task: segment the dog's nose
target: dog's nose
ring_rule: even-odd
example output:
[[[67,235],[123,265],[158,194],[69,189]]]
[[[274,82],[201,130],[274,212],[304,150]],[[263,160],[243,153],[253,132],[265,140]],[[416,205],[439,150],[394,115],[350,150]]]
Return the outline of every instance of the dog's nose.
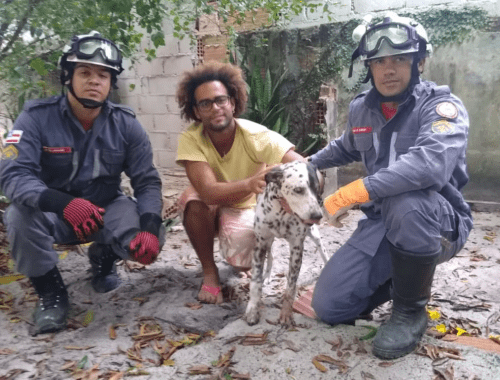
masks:
[[[323,215],[321,212],[315,211],[311,213],[311,219],[314,220],[318,220],[322,219]]]

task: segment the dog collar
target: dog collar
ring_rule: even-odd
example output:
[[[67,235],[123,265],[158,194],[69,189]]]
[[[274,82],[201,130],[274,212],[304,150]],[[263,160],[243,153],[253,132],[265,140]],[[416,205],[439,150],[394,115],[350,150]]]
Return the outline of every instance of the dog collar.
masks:
[[[288,213],[296,216],[297,217],[304,223],[311,226],[314,224],[319,224],[319,221],[315,221],[311,219],[307,220],[305,220],[301,218],[295,213],[292,210],[289,205],[287,201],[284,197],[278,197],[279,202],[282,208]]]

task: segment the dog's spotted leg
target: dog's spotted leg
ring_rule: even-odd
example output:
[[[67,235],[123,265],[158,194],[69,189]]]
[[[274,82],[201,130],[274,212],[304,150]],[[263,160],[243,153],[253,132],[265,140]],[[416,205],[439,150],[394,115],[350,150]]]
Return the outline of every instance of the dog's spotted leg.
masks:
[[[270,243],[263,238],[259,236],[257,238],[257,243],[253,253],[252,266],[252,278],[250,284],[250,296],[245,315],[246,320],[249,325],[253,325],[259,322],[260,317],[259,308],[259,304],[262,292],[263,274],[263,268],[267,252],[272,244],[272,238]]]
[[[290,249],[291,251],[289,267],[289,272],[287,278],[287,287],[284,294],[282,306],[279,321],[282,326],[287,328],[295,325],[292,307],[296,292],[296,286],[302,263],[303,247],[304,246],[303,241],[290,242]]]
[[[264,276],[264,280],[266,284],[269,284],[271,281],[271,274],[273,262],[272,247],[268,250],[267,254],[266,267],[266,268]]]
[[[318,227],[316,225],[312,225],[308,230],[307,232],[307,236],[308,236],[312,239],[316,246],[316,251],[320,250],[319,251],[320,255],[322,258],[325,264],[328,262],[328,256],[320,235]]]

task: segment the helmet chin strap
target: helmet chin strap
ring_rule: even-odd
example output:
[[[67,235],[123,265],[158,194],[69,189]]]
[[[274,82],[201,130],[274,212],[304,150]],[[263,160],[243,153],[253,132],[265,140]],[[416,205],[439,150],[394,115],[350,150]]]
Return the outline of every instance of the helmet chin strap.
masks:
[[[77,101],[82,104],[83,107],[89,109],[95,109],[103,106],[105,102],[100,102],[90,99],[85,98],[81,98],[76,95],[74,91],[71,83],[69,83],[68,86],[70,92]]]

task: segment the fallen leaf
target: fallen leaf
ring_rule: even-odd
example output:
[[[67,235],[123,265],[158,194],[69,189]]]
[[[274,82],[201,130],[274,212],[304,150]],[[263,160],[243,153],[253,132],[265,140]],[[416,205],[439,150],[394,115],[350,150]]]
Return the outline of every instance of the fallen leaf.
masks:
[[[162,365],[167,366],[173,366],[175,365],[175,361],[171,359],[166,359],[168,360],[164,360],[162,364]]]
[[[188,302],[183,305],[193,310],[196,310],[201,308],[204,306],[201,303],[197,302],[191,302],[193,303]]]
[[[441,316],[442,315],[438,312],[440,311],[428,309],[427,311],[428,315],[431,320],[436,320],[440,318]]]
[[[488,338],[498,344],[500,344],[500,337],[498,336],[491,336]]]
[[[446,333],[447,331],[447,329],[445,325],[444,324],[440,324],[435,327],[438,332],[442,333]]]
[[[148,297],[134,297],[133,300],[139,302],[139,306],[141,306],[143,304],[148,301]]]
[[[317,360],[313,358],[312,361],[312,362],[317,369],[322,372],[327,372],[327,368],[324,366]]]
[[[220,368],[221,367],[228,367],[230,364],[231,359],[234,354],[236,347],[232,347],[229,351],[224,354],[220,355],[220,356],[215,366]]]
[[[117,335],[114,325],[111,325],[109,328],[109,335],[110,339],[115,340],[117,336]]]
[[[64,251],[60,254],[59,255],[59,259],[61,259],[61,260],[66,258],[68,256],[69,252],[70,251],[66,250]]]
[[[361,341],[370,339],[374,337],[376,337],[375,336],[377,332],[377,328],[373,327],[374,326],[363,325],[361,326],[369,330],[370,330],[367,334],[362,337],[359,338]]]
[[[385,362],[381,362],[377,365],[380,367],[384,367],[384,368],[392,366],[395,363],[391,362],[383,361]]]
[[[362,380],[372,379],[375,380],[375,377],[371,374],[367,372],[361,371]]]
[[[232,379],[250,380],[251,378],[250,374],[241,374],[233,373],[230,375]]]
[[[92,348],[96,347],[94,346],[86,346],[82,347],[76,346],[65,346],[63,347],[67,350],[86,350]]]
[[[83,320],[82,324],[85,328],[86,327],[93,321],[94,317],[94,312],[93,310],[89,310],[86,314]]]
[[[300,350],[293,341],[287,340],[283,340],[283,341],[286,345],[287,346],[286,349],[289,349],[295,352],[299,352]]]
[[[124,374],[123,372],[111,372],[111,375],[108,380],[119,380],[123,378]]]
[[[434,363],[433,366],[433,371],[439,376],[438,379],[443,380],[454,380],[454,368],[452,364],[445,368],[443,368],[439,366],[434,366]]]
[[[205,365],[195,365],[188,368],[188,370],[190,375],[206,374],[210,374],[211,373],[211,369],[209,366]]]
[[[76,368],[77,362],[75,361],[68,361],[67,363],[63,365],[60,369],[62,371],[68,370],[74,367]]]

